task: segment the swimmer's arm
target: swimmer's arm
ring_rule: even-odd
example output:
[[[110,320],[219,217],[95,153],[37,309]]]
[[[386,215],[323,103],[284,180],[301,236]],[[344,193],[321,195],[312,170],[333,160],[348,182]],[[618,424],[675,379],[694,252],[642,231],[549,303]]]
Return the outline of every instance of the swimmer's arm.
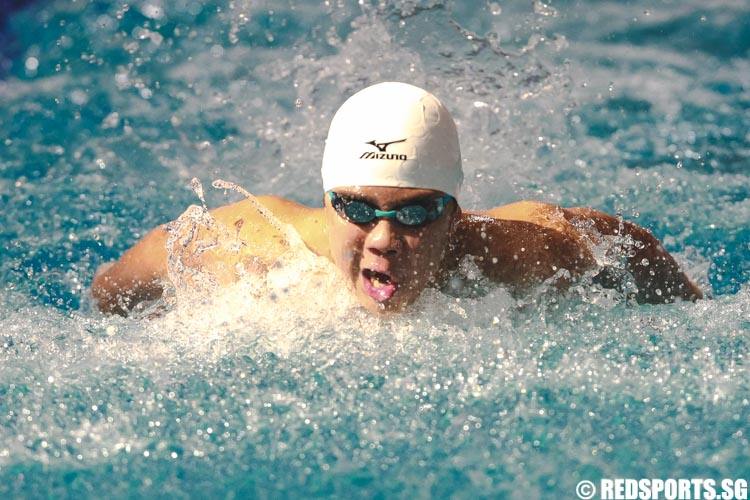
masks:
[[[164,292],[163,283],[168,280],[169,238],[169,223],[155,228],[121,256],[116,262],[104,264],[97,270],[92,283],[92,294],[99,309],[105,313],[126,316],[139,303],[160,298]],[[246,238],[256,243],[247,252],[261,255],[265,252],[278,251],[273,241],[266,233],[270,232],[266,226],[251,223],[260,220],[257,210],[250,210],[246,212],[243,208],[247,202],[239,202],[234,204],[220,207],[211,211],[212,216],[220,223],[219,227],[232,228],[236,233],[233,237],[240,238],[239,232],[243,231]],[[195,252],[194,245],[207,242],[219,236],[207,228],[197,226],[186,243],[184,259],[193,267],[207,268],[215,273],[222,283],[231,281],[229,270],[239,255],[225,255],[217,246],[210,251]]]
[[[211,227],[199,226],[186,241],[181,242],[182,262],[190,267],[203,269],[211,273],[218,283],[230,283],[237,278],[238,266],[246,272],[265,272],[266,266],[273,262],[290,247],[283,232],[262,215],[255,204],[248,200],[238,202],[211,210],[211,214],[217,224]],[[130,249],[115,263],[102,265],[97,271],[92,284],[92,293],[99,309],[106,313],[125,315],[140,302],[158,299],[163,293],[163,284],[168,278],[168,261],[169,257],[167,224],[154,229]],[[322,209],[311,209],[278,197],[270,196],[259,196],[256,200],[285,223],[292,224],[302,237],[309,248],[320,255],[327,255],[327,237],[322,219]],[[220,239],[224,245],[211,244]]]
[[[464,254],[472,255],[485,276],[494,281],[519,290],[545,282],[563,289],[583,273],[597,267],[591,251],[591,244],[570,220],[581,218],[593,223],[599,236],[621,235],[632,238],[634,251],[625,261],[625,268],[633,278],[638,290],[635,299],[641,303],[659,303],[672,302],[677,299],[694,300],[704,297],[701,290],[684,274],[674,259],[649,231],[634,224],[591,209],[580,208],[566,209],[543,203],[525,202],[484,212],[465,213],[460,224]],[[606,285],[610,276],[605,268],[597,278]]]
[[[114,263],[103,264],[97,271],[94,277],[91,290],[97,306],[101,311],[110,314],[119,314],[124,316],[137,304],[144,301],[158,299],[163,293],[162,280],[167,279],[167,268],[168,258],[166,246],[168,233],[165,226],[160,226],[153,230],[126,252]]]
[[[465,212],[459,225],[461,255],[470,255],[485,277],[496,283],[502,284],[516,291],[521,291],[545,282],[561,288],[568,286],[581,274],[594,266],[595,262],[589,250],[576,239],[553,227],[546,227],[532,222],[517,220],[506,220],[494,217],[488,212]]]
[[[563,210],[566,219],[570,220],[577,217],[581,217],[593,222],[598,233],[602,235],[620,235],[632,238],[634,242],[632,255],[628,256],[625,263],[625,268],[633,277],[638,290],[635,298],[640,303],[667,303],[678,299],[695,301],[703,298],[703,293],[686,275],[674,259],[651,232],[629,221],[623,221],[610,215],[589,208],[573,208]],[[602,279],[606,280],[606,271]]]

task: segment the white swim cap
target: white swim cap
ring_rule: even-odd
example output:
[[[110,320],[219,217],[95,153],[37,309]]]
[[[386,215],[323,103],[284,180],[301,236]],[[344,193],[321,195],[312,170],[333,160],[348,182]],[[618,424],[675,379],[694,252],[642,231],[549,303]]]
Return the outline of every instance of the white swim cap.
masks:
[[[445,106],[429,92],[409,84],[394,82],[385,82],[363,89],[348,99],[335,114],[330,127],[323,157],[322,174],[325,190],[349,186],[378,186],[419,188],[439,190],[456,197],[463,179],[459,142],[455,123]]]

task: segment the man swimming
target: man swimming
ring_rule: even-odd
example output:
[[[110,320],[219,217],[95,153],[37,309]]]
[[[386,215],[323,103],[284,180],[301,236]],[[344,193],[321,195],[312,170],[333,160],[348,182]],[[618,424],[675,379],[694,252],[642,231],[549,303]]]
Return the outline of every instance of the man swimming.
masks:
[[[330,127],[323,157],[324,208],[310,208],[276,196],[261,196],[211,210],[218,227],[208,238],[231,238],[237,251],[227,252],[219,246],[194,254],[190,264],[221,277],[223,282],[231,282],[245,272],[263,272],[290,248],[282,230],[267,213],[293,227],[309,250],[332,261],[350,283],[358,302],[372,312],[397,312],[412,304],[427,287],[445,287],[464,259],[471,259],[486,279],[520,294],[542,284],[563,289],[588,272],[604,286],[625,288],[638,302],[659,303],[702,298],[702,292],[680,269],[677,263],[650,232],[631,223],[585,207],[566,209],[542,202],[524,201],[483,211],[461,210],[457,199],[463,176],[458,136],[454,121],[439,99],[424,90],[404,83],[387,82],[368,87],[349,98],[336,113]],[[152,231],[114,263],[102,265],[93,279],[92,293],[100,310],[125,315],[139,302],[160,298],[168,275],[168,224]],[[618,257],[624,274],[597,265],[593,248],[612,237],[628,242],[626,251]]]

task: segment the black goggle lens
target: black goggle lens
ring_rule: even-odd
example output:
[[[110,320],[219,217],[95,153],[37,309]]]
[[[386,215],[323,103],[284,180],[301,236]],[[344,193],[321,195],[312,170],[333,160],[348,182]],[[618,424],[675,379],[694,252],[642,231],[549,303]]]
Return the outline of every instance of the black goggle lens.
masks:
[[[349,221],[356,224],[367,224],[379,217],[393,217],[401,224],[412,227],[425,225],[434,221],[442,214],[447,203],[451,199],[450,195],[428,201],[423,204],[406,205],[395,210],[385,212],[375,208],[363,201],[348,199],[329,190],[329,195],[335,210],[342,216]]]
[[[437,218],[438,214],[434,214],[433,218],[428,216],[430,215],[425,207],[420,205],[409,205],[403,207],[396,211],[396,220],[400,223],[409,226],[418,226],[432,221]]]
[[[342,206],[346,218],[352,222],[362,224],[370,222],[376,218],[375,211],[373,208],[365,203],[357,201],[352,201],[348,203],[341,199],[339,205]],[[337,211],[341,212],[341,208],[337,208]],[[333,206],[337,206],[335,202]]]

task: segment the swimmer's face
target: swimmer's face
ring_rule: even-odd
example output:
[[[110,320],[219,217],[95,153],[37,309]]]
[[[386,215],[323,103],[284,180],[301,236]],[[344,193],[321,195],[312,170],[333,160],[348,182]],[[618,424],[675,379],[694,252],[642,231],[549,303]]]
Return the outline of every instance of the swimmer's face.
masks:
[[[399,311],[416,300],[425,288],[439,279],[449,246],[453,221],[459,212],[455,200],[449,201],[443,213],[427,225],[416,227],[406,226],[389,217],[378,218],[366,224],[356,224],[343,217],[333,208],[331,198],[326,194],[325,206],[331,253],[334,262],[352,282],[357,299],[367,309],[376,312],[391,312]],[[437,190],[385,187],[334,188],[335,193],[347,200],[362,201],[382,211],[392,211],[408,205],[421,204],[428,206],[445,195]]]

